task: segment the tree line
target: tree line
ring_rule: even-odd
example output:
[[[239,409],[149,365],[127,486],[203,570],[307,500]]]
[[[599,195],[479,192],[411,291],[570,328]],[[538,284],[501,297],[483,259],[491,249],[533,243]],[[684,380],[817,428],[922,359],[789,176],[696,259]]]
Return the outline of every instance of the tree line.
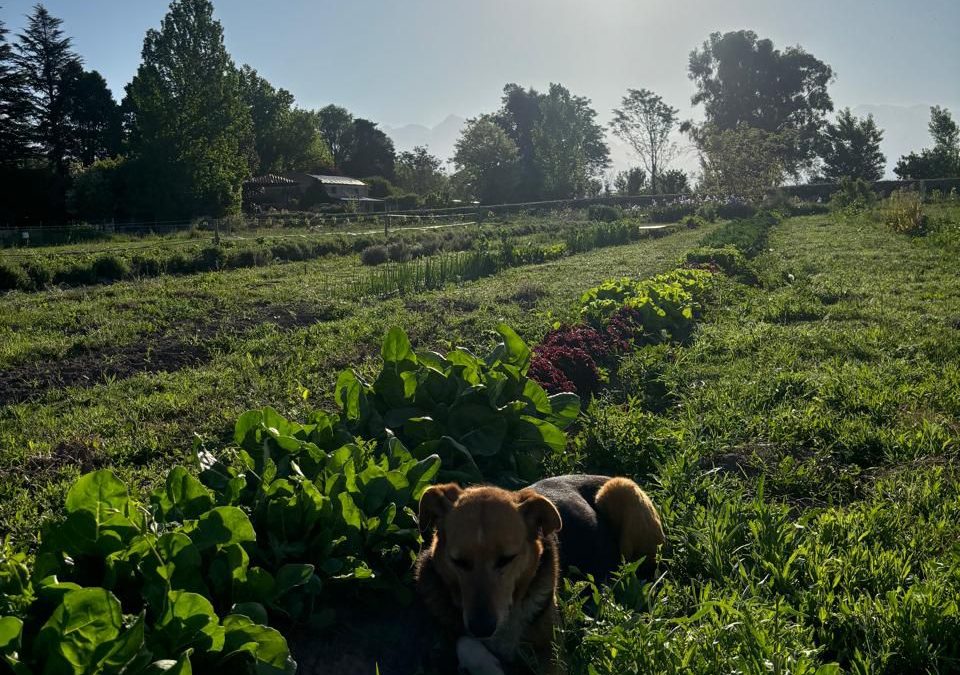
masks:
[[[707,194],[755,196],[788,180],[834,180],[847,176],[878,180],[887,161],[880,150],[883,133],[871,116],[857,118],[846,108],[830,119],[834,107],[828,89],[835,76],[831,67],[799,47],[780,49],[751,31],[715,33],[689,55],[688,74],[696,89],[691,102],[703,108],[703,121],[679,121],[678,110],[648,89],[628,89],[607,128],[634,150],[638,165],[611,177],[606,132],[589,100],[553,83],[546,91],[506,84],[498,110],[468,120],[455,147],[452,173],[444,171],[444,162],[422,147],[399,153],[378,125],[334,104],[318,110],[301,109],[290,92],[272,85],[249,65],[237,66],[224,46],[223,31],[210,0],[173,0],[160,26],[146,32],[139,69],[117,102],[97,70],[86,70],[59,18],[37,3],[20,33],[12,37],[0,19],[0,177],[10,198],[0,205],[0,222],[55,222],[72,219],[162,220],[237,213],[241,207],[243,182],[252,175],[297,172],[344,174],[368,180],[374,197],[409,195],[408,204],[442,205],[458,198],[486,203],[562,199],[608,192],[670,194],[691,190],[690,177],[670,165],[679,153],[679,133],[687,136],[701,159],[698,189]],[[909,179],[960,175],[958,128],[947,109],[933,107],[929,126],[934,146],[901,157],[894,172]]]

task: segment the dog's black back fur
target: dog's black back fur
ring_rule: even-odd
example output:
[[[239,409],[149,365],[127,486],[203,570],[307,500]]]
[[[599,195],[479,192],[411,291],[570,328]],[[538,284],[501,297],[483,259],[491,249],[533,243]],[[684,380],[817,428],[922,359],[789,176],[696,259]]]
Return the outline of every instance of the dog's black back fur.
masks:
[[[562,527],[558,534],[561,569],[565,572],[572,566],[587,574],[592,574],[598,582],[604,580],[618,567],[620,560],[619,548],[615,534],[603,516],[596,511],[596,496],[600,488],[611,479],[605,476],[587,475],[565,475],[541,480],[530,487],[552,501],[561,515]]]

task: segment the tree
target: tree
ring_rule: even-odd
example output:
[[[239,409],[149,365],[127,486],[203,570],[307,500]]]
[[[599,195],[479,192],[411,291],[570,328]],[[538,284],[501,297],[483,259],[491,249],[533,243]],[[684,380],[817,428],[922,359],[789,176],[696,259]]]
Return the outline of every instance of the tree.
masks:
[[[68,83],[65,89],[66,105],[66,125],[69,135],[67,145],[68,155],[80,162],[81,166],[89,166],[98,160],[115,156],[119,153],[122,139],[122,118],[120,109],[107,85],[105,79],[96,71],[84,71],[78,62],[74,62],[68,68],[66,79]]]
[[[331,152],[319,130],[319,120],[317,112],[294,108],[287,117],[281,129],[278,150],[280,156],[278,170],[285,171],[329,173],[334,167],[334,161]]]
[[[645,166],[651,178],[651,187],[656,193],[660,173],[677,155],[677,145],[669,138],[677,123],[678,110],[666,104],[661,97],[648,90],[629,89],[627,95],[622,98],[622,108],[613,109],[614,117],[610,124],[614,134],[629,144]]]
[[[499,203],[505,201],[513,190],[518,154],[517,146],[501,127],[488,118],[482,117],[468,121],[455,145],[454,163],[458,171],[453,183],[462,185],[469,195],[485,203]]]
[[[690,191],[689,179],[686,173],[680,169],[672,169],[662,173],[660,183],[659,194],[673,195],[685,193]]]
[[[533,129],[534,160],[543,182],[541,197],[548,199],[560,199],[583,196],[591,189],[592,183],[609,164],[609,152],[604,140],[604,130],[595,122],[596,112],[589,106],[590,102],[588,98],[572,95],[563,85],[551,84],[549,93],[540,99],[540,116]]]
[[[318,171],[329,171],[334,166],[331,154],[320,132],[321,118],[319,112],[307,111],[294,107],[294,97],[288,90],[276,88],[249,66],[245,65],[239,70],[239,85],[242,98],[250,113],[256,156],[256,161],[251,166],[251,173],[281,173],[291,171],[313,172]]]
[[[784,147],[783,167],[792,175],[798,176],[812,165],[820,132],[834,106],[826,87],[835,78],[831,68],[798,46],[778,50],[769,39],[759,39],[755,32],[742,30],[728,33],[713,33],[700,49],[691,51],[689,62],[689,76],[698,89],[691,103],[704,106],[706,124],[714,130],[732,130],[747,126],[771,133],[793,131],[792,142]],[[699,146],[702,127],[686,122],[681,129],[689,132]]]
[[[318,110],[319,130],[331,153],[335,167],[340,168],[347,155],[354,122],[353,116],[344,108],[332,104]]]
[[[614,179],[614,187],[618,193],[632,196],[639,195],[646,183],[646,174],[645,170],[639,167],[634,167],[624,171],[619,172]]]
[[[840,111],[835,122],[826,124],[823,137],[821,156],[824,162],[823,175],[828,181],[839,181],[841,177],[860,178],[869,181],[876,181],[882,178],[886,162],[886,158],[879,148],[883,138],[883,132],[876,124],[871,114],[864,119],[856,118],[848,107]]]
[[[240,94],[249,111],[252,127],[257,162],[251,168],[252,173],[271,173],[283,170],[283,136],[294,102],[294,97],[288,90],[275,88],[248,65],[243,65],[238,74]]]
[[[442,170],[442,160],[429,153],[428,148],[421,146],[415,146],[412,151],[404,151],[397,156],[396,167],[397,184],[404,190],[425,196],[443,189],[447,177]]]
[[[28,104],[27,117],[33,130],[34,141],[60,177],[65,178],[68,172],[66,163],[70,135],[67,122],[68,92],[72,84],[71,77],[76,75],[80,59],[72,49],[72,39],[63,35],[62,20],[51,15],[42,4],[37,4],[28,18],[27,27],[18,36],[17,61],[28,92]]]
[[[376,123],[362,118],[356,118],[344,143],[346,151],[341,167],[343,171],[352,176],[366,176],[379,175],[391,180],[395,177],[395,154],[393,142],[382,130],[378,129]]]
[[[960,131],[949,110],[934,105],[931,109],[931,118],[928,128],[934,141],[934,147],[900,157],[894,170],[895,174],[902,179],[923,179],[960,176]]]
[[[26,121],[29,107],[24,85],[24,80],[15,59],[12,46],[7,41],[8,30],[0,19],[0,164],[14,164],[27,156],[29,147],[28,127]]]
[[[200,214],[221,215],[239,211],[242,181],[249,175],[254,149],[250,113],[241,96],[240,76],[224,46],[222,25],[213,18],[213,6],[209,0],[173,0],[159,30],[151,29],[144,40],[143,61],[126,91],[132,116],[130,147],[137,160],[135,171],[137,192],[144,215],[182,217]]]
[[[785,148],[795,141],[788,132],[773,133],[749,126],[742,126],[736,129],[720,129],[705,127],[702,131],[700,154],[702,174],[701,191],[706,194],[722,198],[735,197],[758,200],[763,198],[770,189],[777,187],[782,183],[785,171],[783,160]]]
[[[536,162],[534,144],[534,130],[541,117],[541,94],[532,88],[527,89],[512,83],[504,86],[501,109],[490,118],[501,127],[516,146],[518,155],[517,165],[516,198],[520,200],[538,199],[543,193],[543,177]]]
[[[894,171],[901,179],[918,179],[960,176],[960,129],[948,109],[933,105],[930,110],[931,117],[928,127],[935,147],[901,157]]]

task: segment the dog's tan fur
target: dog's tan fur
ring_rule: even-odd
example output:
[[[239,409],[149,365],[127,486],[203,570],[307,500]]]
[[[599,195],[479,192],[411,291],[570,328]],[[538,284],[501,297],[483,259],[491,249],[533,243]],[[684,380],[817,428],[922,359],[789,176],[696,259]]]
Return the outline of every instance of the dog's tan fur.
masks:
[[[480,635],[483,644],[508,667],[514,662],[521,642],[533,648],[541,664],[550,663],[556,609],[555,596],[560,570],[557,533],[563,525],[558,511],[550,500],[530,489],[513,492],[489,486],[462,489],[453,483],[430,487],[420,500],[420,525],[428,544],[421,553],[416,570],[418,591],[431,613],[456,635],[471,634],[471,626],[490,627],[495,619],[493,635]],[[608,519],[619,539],[620,552],[628,561],[644,557],[652,564],[664,539],[659,517],[650,499],[632,480],[616,477],[604,484],[597,496],[596,510]]]

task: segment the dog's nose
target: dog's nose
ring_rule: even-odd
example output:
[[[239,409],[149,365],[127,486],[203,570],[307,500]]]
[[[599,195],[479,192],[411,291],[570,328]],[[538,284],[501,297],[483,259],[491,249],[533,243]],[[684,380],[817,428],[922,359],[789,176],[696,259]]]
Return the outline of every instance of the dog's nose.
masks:
[[[484,611],[474,612],[468,619],[466,628],[473,637],[482,639],[492,636],[496,630],[497,626],[496,618],[488,612]]]

